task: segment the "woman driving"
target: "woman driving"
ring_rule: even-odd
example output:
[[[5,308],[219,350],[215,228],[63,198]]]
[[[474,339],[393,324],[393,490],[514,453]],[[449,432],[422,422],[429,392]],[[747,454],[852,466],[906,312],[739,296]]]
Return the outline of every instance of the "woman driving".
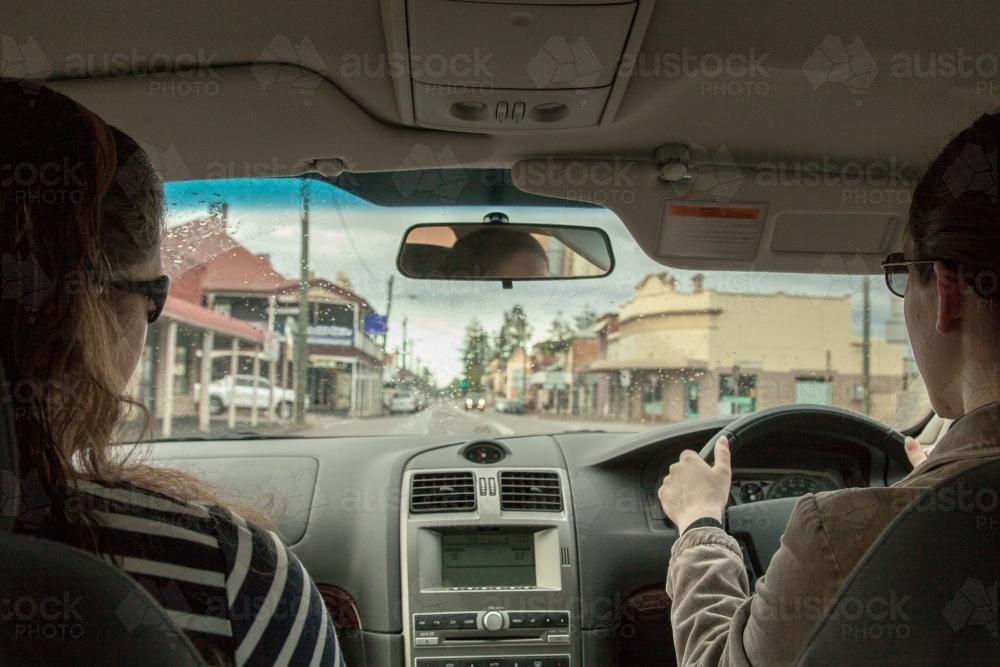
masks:
[[[211,664],[260,665],[342,665],[335,629],[316,587],[296,557],[250,508],[234,511],[213,489],[186,474],[132,462],[125,447],[112,447],[127,408],[142,408],[124,394],[144,344],[148,325],[157,319],[166,299],[168,282],[159,263],[164,199],[162,185],[144,152],[132,139],[74,101],[47,88],[0,79],[0,234],[4,274],[0,319],[3,325],[0,353],[7,375],[20,457],[25,473],[39,484],[48,501],[44,516],[22,517],[16,529],[103,554],[146,587]]]
[[[957,420],[928,457],[913,438],[907,438],[906,453],[915,468],[904,480],[886,489],[850,489],[804,496],[797,503],[767,574],[758,581],[755,592],[750,591],[741,548],[720,526],[732,485],[729,443],[722,437],[716,444],[714,465],[710,466],[692,451],[685,451],[671,468],[659,491],[660,502],[680,533],[671,550],[666,589],[672,599],[671,618],[678,665],[791,665],[804,647],[814,625],[823,618],[840,585],[890,522],[923,491],[972,466],[1000,456],[998,365],[1000,361],[1000,300],[997,280],[1000,273],[1000,217],[997,206],[997,148],[1000,138],[1000,112],[982,116],[952,140],[930,166],[914,192],[901,255],[890,255],[883,264],[889,290],[904,300],[905,321],[916,362],[937,415]],[[865,521],[858,521],[857,509],[864,508]]]

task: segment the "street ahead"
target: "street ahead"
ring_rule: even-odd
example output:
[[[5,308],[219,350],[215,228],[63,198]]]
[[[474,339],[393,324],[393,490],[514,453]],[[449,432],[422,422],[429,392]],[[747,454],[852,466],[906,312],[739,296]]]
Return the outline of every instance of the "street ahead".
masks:
[[[466,411],[459,401],[443,399],[432,403],[424,410],[415,414],[396,415],[373,418],[356,419],[310,415],[310,428],[304,431],[300,430],[296,434],[313,437],[321,436],[432,435],[439,434],[465,436],[497,437],[561,432],[575,430],[641,431],[646,425],[606,421],[584,420],[563,417],[505,414],[488,408],[483,412],[476,410]]]

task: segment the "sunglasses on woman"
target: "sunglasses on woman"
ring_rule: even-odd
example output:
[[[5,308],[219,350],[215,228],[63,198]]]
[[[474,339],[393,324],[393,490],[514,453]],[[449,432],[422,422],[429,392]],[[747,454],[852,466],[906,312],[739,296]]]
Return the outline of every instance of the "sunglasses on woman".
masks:
[[[170,281],[168,275],[163,275],[157,278],[149,280],[117,280],[110,283],[111,288],[120,291],[144,296],[148,298],[147,317],[147,322],[151,324],[158,320],[167,299]]]

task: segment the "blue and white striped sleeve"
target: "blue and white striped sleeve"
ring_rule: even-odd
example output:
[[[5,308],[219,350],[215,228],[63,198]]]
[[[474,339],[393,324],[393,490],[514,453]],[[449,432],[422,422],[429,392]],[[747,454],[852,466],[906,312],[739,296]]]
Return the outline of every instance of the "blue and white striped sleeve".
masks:
[[[343,662],[334,626],[316,586],[300,562],[275,533],[248,523],[238,516],[227,513],[230,520],[231,539],[221,541],[226,559],[226,592],[233,637],[234,661],[237,666],[277,665],[342,666]]]

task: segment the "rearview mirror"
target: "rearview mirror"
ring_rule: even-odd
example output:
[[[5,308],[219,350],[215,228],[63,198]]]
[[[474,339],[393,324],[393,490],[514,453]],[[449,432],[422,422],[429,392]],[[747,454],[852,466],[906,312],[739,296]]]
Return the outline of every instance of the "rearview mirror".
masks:
[[[500,223],[456,223],[452,224],[419,224],[407,230],[397,258],[397,268],[405,277],[423,279],[446,279],[512,282],[526,280],[594,278],[608,275],[613,270],[614,260],[609,238],[602,229],[579,226],[544,225]]]

